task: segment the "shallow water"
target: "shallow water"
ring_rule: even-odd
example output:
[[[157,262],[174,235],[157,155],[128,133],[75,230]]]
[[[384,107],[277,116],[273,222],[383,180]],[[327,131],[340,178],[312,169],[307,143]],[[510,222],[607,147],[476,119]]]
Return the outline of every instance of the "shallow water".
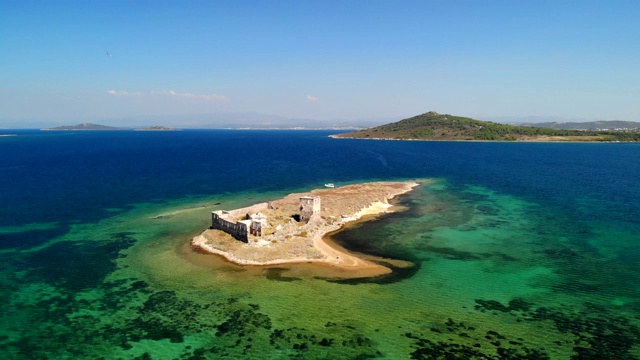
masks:
[[[131,133],[43,134],[29,131],[0,141],[2,199],[0,230],[2,270],[0,333],[0,353],[3,358],[52,359],[346,358],[529,358],[640,358],[640,318],[638,220],[640,146],[629,144],[568,144],[432,143],[334,140],[326,138],[326,132],[247,132],[189,131],[163,134]],[[263,268],[235,266],[217,257],[190,252],[187,241],[208,226],[211,210],[236,208],[316,187],[326,182],[344,183],[433,177],[433,182],[397,199],[404,211],[384,215],[371,222],[352,224],[331,239],[351,251],[413,262],[416,266],[377,278],[340,281],[329,269],[307,264]],[[259,160],[247,160],[257,147],[262,152]],[[225,161],[210,155],[223,150]]]

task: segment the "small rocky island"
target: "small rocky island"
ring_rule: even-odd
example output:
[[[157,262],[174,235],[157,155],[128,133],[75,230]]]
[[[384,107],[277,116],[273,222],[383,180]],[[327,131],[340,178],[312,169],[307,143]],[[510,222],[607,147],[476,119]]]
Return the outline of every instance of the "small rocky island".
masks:
[[[339,229],[347,222],[357,220],[366,215],[374,215],[390,211],[389,200],[399,195],[410,191],[419,184],[415,182],[377,182],[314,190],[310,192],[291,194],[281,199],[244,208],[226,211],[212,211],[212,226],[191,240],[191,244],[197,251],[221,255],[231,262],[242,265],[270,265],[288,263],[300,263],[317,262],[349,270],[358,270],[366,272],[366,276],[373,276],[387,273],[391,270],[379,264],[354,255],[339,247],[323,241],[325,235]],[[396,266],[410,266],[395,262]]]

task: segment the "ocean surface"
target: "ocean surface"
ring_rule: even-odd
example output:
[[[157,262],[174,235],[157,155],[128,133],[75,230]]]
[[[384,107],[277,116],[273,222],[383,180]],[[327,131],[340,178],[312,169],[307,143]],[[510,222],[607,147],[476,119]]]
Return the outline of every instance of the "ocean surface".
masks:
[[[415,142],[330,139],[330,131],[262,131],[188,130],[172,132],[103,131],[70,132],[18,130],[0,140],[0,359],[585,359],[640,359],[640,144]],[[269,267],[242,267],[190,250],[189,240],[209,226],[211,210],[236,208],[333,183],[338,186],[377,180],[422,180],[424,185],[396,200],[401,211],[350,225],[331,239],[353,252],[409,261],[415,265],[378,278],[344,279],[317,265],[307,264]]]

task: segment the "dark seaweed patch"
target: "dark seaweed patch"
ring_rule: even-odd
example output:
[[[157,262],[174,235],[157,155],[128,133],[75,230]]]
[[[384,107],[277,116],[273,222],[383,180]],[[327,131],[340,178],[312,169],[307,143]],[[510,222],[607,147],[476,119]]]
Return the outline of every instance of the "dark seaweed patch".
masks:
[[[529,315],[525,320],[532,321],[550,320],[554,323],[558,331],[575,335],[578,339],[575,343],[574,351],[577,353],[571,359],[593,359],[597,358],[608,359],[630,359],[634,358],[630,352],[633,347],[640,345],[640,328],[636,325],[631,323],[628,318],[612,316],[607,309],[597,306],[591,306],[587,303],[586,309],[578,312],[564,311],[543,307],[538,308]]]
[[[19,311],[28,315],[28,321],[31,325],[30,331],[24,332],[13,341],[9,341],[0,348],[0,354],[13,354],[8,358],[47,359],[56,357],[71,358],[99,358],[93,355],[94,347],[101,344],[121,344],[125,348],[129,348],[126,332],[121,329],[114,330],[111,325],[100,328],[102,321],[97,314],[112,316],[115,312],[123,309],[130,310],[131,304],[141,293],[148,292],[146,283],[128,279],[115,282],[104,283],[92,291],[102,292],[103,296],[96,301],[75,298],[74,294],[65,293],[59,294],[41,293],[35,292],[32,297],[33,303],[19,305],[14,303],[12,307],[18,307]],[[82,315],[77,313],[84,310],[90,311]],[[131,292],[132,288],[139,289]]]
[[[560,248],[548,249],[541,250],[541,252],[550,259],[555,260],[569,260],[579,258],[582,256],[579,253],[572,249],[565,247]]]
[[[268,330],[272,327],[270,318],[266,315],[249,309],[243,310],[235,310],[226,321],[217,326],[217,331],[216,336],[221,336],[229,334],[233,334],[242,337],[248,334],[252,334],[258,329],[262,328]]]
[[[486,252],[471,252],[459,250],[449,247],[441,247],[430,245],[427,243],[424,243],[416,245],[416,249],[428,253],[436,254],[446,259],[452,260],[469,261],[493,259],[496,259],[500,261],[518,261],[518,259],[506,254],[499,252],[490,253]]]
[[[559,332],[573,334],[576,338],[573,349],[575,354],[570,359],[635,359],[631,349],[640,345],[640,329],[637,324],[632,323],[630,319],[612,314],[610,310],[605,307],[594,304],[586,303],[580,312],[573,309],[560,309],[548,307],[535,307],[531,304],[518,299],[510,301],[508,306],[494,300],[483,300],[477,299],[475,309],[481,311],[492,310],[509,313],[517,317],[517,321],[551,321]]]
[[[130,247],[136,242],[131,233],[118,233],[112,235],[108,241],[92,241],[60,242],[33,253],[26,255],[22,265],[29,271],[28,278],[30,282],[37,282],[42,281],[73,292],[98,287],[105,277],[116,269],[115,260],[121,256],[121,251]]]
[[[491,216],[495,216],[499,214],[499,212],[496,208],[486,205],[478,205],[477,207],[476,205],[476,210],[481,213],[485,215]]]
[[[455,260],[471,261],[472,260],[480,260],[484,257],[479,254],[463,251],[457,250],[453,248],[447,247],[438,247],[424,244],[420,246],[420,249],[429,252],[441,255],[446,259]]]
[[[277,281],[289,282],[302,280],[301,278],[297,277],[291,277],[283,276],[283,274],[289,269],[281,268],[267,268],[269,269],[265,269],[265,277],[270,280]]]
[[[18,249],[25,249],[46,243],[49,240],[60,236],[68,232],[68,226],[59,226],[55,228],[44,230],[33,230],[21,232],[0,233],[0,249],[9,249],[13,248]]]
[[[381,357],[382,353],[376,349],[376,345],[374,341],[360,333],[357,328],[351,325],[339,324],[332,322],[328,322],[325,326],[324,331],[310,331],[306,329],[297,327],[285,329],[277,329],[272,332],[268,343],[276,349],[287,353],[289,358],[300,359],[324,359],[328,358],[353,359],[368,359]]]
[[[521,311],[527,311],[531,308],[532,304],[521,299],[516,298],[509,301],[508,305],[504,305],[498,301],[494,300],[475,299],[476,304],[474,309],[484,311],[489,310],[493,310],[502,312]]]
[[[430,328],[431,333],[413,332],[408,332],[403,335],[413,340],[413,350],[410,354],[412,359],[522,359],[541,360],[550,358],[543,349],[532,349],[515,340],[510,340],[504,335],[496,331],[490,330],[483,334],[477,331],[474,326],[469,326],[462,322],[457,322],[450,318],[444,323],[435,324]],[[467,345],[456,341],[452,336],[457,336],[472,341],[473,345]],[[435,340],[440,339],[447,336],[451,336],[447,341]]]
[[[140,316],[129,322],[129,339],[133,341],[138,341],[142,339],[149,339],[153,340],[168,339],[172,342],[183,342],[183,334],[193,332],[201,326],[198,317],[198,313],[201,309],[201,306],[191,301],[179,299],[174,291],[160,291],[152,294],[144,303],[142,307],[139,311]]]

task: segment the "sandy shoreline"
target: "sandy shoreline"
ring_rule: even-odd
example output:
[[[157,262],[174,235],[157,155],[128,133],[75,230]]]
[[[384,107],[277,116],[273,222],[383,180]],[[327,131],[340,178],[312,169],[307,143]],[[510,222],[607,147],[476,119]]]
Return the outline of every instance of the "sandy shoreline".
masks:
[[[330,244],[323,239],[327,234],[340,230],[346,223],[358,220],[365,216],[376,215],[392,211],[393,206],[388,201],[420,185],[416,182],[380,182],[354,185],[333,189],[317,189],[309,193],[293,194],[271,203],[289,209],[300,196],[320,196],[322,200],[322,219],[313,221],[306,225],[297,226],[305,236],[291,236],[287,233],[285,241],[276,241],[283,235],[277,231],[268,236],[248,244],[232,239],[218,230],[207,230],[192,239],[191,244],[196,251],[217,255],[237,265],[252,266],[265,266],[302,263],[313,263],[335,267],[353,273],[347,276],[375,276],[392,272],[389,268],[351,253],[336,244]],[[239,209],[239,212],[260,208],[265,204],[257,204],[250,207]],[[409,263],[399,262],[398,266],[410,266]],[[379,259],[393,264],[394,260]]]

